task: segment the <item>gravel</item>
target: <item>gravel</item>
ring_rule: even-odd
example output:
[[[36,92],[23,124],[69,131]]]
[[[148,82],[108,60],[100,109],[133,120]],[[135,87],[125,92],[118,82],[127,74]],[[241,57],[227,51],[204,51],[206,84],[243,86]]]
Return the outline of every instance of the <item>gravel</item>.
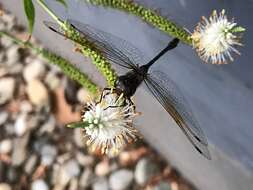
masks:
[[[109,179],[109,183],[112,190],[124,190],[128,188],[129,188],[132,183],[134,178],[133,176],[133,172],[130,170],[125,169],[121,169],[121,170],[116,171],[111,174]]]

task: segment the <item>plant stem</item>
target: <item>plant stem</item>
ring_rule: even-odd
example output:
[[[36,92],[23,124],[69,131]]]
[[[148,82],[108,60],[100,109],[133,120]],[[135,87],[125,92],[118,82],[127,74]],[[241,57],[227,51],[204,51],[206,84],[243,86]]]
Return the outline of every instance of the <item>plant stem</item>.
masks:
[[[88,2],[95,5],[102,5],[100,6],[108,7],[121,10],[139,17],[146,22],[156,27],[162,31],[170,35],[179,39],[186,44],[191,45],[192,45],[192,41],[191,36],[188,31],[168,19],[163,17],[159,15],[154,11],[147,8],[132,1],[122,0],[85,0]]]
[[[98,92],[98,86],[90,80],[88,76],[83,73],[69,62],[65,59],[55,54],[50,52],[47,50],[43,48],[38,48],[28,42],[25,42],[6,32],[0,31],[0,36],[4,36],[8,38],[14,42],[15,43],[19,45],[30,49],[38,55],[40,55],[51,63],[60,67],[64,74],[66,75],[70,78],[76,81],[94,95]]]
[[[46,12],[57,22],[64,31],[66,36],[72,40],[80,45],[80,47],[82,55],[87,56],[91,58],[92,62],[106,79],[109,86],[113,87],[115,83],[117,78],[117,74],[111,66],[110,61],[109,63],[106,59],[93,44],[88,41],[82,36],[81,36],[79,32],[75,30],[66,22],[61,21],[48,7],[44,2],[43,0],[37,0],[37,1]]]

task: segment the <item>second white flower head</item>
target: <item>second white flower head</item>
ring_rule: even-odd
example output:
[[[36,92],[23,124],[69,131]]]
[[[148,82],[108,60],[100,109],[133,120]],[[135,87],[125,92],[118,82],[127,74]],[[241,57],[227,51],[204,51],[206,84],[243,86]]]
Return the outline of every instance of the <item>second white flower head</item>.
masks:
[[[216,11],[213,11],[212,15],[208,19],[202,16],[202,20],[195,29],[194,33],[192,34],[193,46],[197,51],[200,57],[206,62],[210,62],[214,64],[219,64],[228,63],[229,61],[233,61],[232,52],[235,52],[236,54],[240,54],[238,50],[233,46],[239,45],[239,46],[243,45],[239,42],[241,36],[236,34],[244,31],[245,29],[241,27],[235,26],[238,24],[231,20],[230,22],[225,14],[225,10],[222,10],[218,15]]]

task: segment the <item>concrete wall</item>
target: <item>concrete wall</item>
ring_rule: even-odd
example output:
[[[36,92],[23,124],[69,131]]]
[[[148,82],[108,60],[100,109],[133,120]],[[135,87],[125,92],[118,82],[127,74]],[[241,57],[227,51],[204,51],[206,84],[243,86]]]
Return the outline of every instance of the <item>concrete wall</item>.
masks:
[[[253,1],[249,0],[240,1],[230,0],[159,0],[141,0],[142,3],[158,10],[163,14],[180,23],[191,30],[202,14],[208,16],[212,10],[225,8],[230,16],[235,17],[238,23],[248,29],[243,39],[246,47],[240,48],[243,56],[237,57],[233,64],[221,66],[203,64],[190,47],[182,45],[172,52],[166,54],[155,67],[166,72],[178,85],[184,93],[209,140],[212,157],[211,161],[206,160],[195,151],[171,118],[166,113],[153,97],[141,87],[136,94],[135,98],[137,109],[143,113],[142,117],[137,121],[145,138],[190,180],[200,189],[207,190],[217,189],[222,190],[248,190],[253,189],[253,151],[252,147],[253,139],[253,94],[252,90],[253,82],[252,72],[253,66],[250,60],[253,60],[251,35],[253,31],[252,23],[253,13]],[[98,8],[77,1],[69,0],[69,6],[68,11],[53,1],[46,0],[61,18],[70,18],[93,25],[98,28],[114,34],[130,42],[143,51],[148,59],[155,55],[158,51],[164,47],[171,38],[152,27],[144,23],[140,19],[115,10]],[[70,59],[84,71],[88,73],[97,81],[104,85],[103,80],[92,65],[83,64],[85,59],[71,52],[72,44],[49,31],[42,24],[42,20],[49,20],[48,16],[41,8],[37,7],[35,35],[46,46]],[[19,17],[21,23],[25,22],[22,7],[22,0],[0,0],[5,6]]]

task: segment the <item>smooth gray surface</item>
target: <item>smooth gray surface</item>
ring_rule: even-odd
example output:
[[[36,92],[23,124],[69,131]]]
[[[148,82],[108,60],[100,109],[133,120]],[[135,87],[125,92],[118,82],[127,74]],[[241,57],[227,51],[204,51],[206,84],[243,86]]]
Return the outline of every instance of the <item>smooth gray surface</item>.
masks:
[[[212,161],[208,161],[199,155],[192,147],[173,121],[160,106],[143,88],[139,89],[135,97],[137,109],[144,113],[138,121],[142,133],[150,143],[177,167],[186,177],[194,182],[199,189],[208,190],[218,189],[223,190],[249,190],[253,188],[253,151],[252,147],[253,135],[252,117],[253,113],[252,88],[253,84],[252,69],[252,39],[250,35],[253,31],[251,18],[253,18],[253,1],[245,0],[241,2],[233,0],[179,0],[155,0],[142,0],[144,4],[160,11],[163,15],[167,15],[191,30],[202,14],[208,16],[212,9],[220,9],[225,8],[229,14],[235,17],[236,21],[248,29],[244,37],[245,47],[241,48],[242,56],[238,57],[233,64],[221,66],[203,64],[190,47],[181,45],[175,50],[165,55],[160,61],[157,68],[166,72],[178,85],[182,89],[203,129],[207,136],[211,146]],[[171,38],[156,29],[149,26],[137,18],[118,11],[90,6],[77,1],[70,1],[68,12],[58,4],[53,1],[48,0],[49,5],[62,17],[75,19],[114,34],[130,42],[143,51],[148,60],[164,47]],[[95,80],[101,82],[102,78],[96,72],[94,66],[82,63],[85,59],[71,52],[71,43],[64,40],[46,29],[42,24],[42,20],[48,20],[48,16],[38,7],[35,34],[45,45],[71,60],[86,72],[90,73]],[[21,1],[17,0],[1,0],[9,9],[19,16],[20,20],[24,23]]]

